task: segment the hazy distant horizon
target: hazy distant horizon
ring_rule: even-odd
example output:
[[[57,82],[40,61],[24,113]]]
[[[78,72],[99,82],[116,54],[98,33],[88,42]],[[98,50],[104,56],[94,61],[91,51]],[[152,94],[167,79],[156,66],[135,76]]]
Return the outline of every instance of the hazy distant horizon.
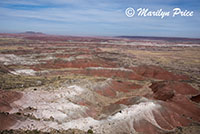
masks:
[[[102,38],[100,37],[104,38],[102,37],[113,38],[120,38],[135,39],[154,39],[152,38],[159,39],[180,39],[187,40],[187,39],[191,40],[189,39],[194,40],[200,40],[200,38],[196,37],[198,38],[192,37],[172,37],[168,36],[170,37],[166,36],[136,36],[126,35],[112,36],[96,35],[78,35],[62,34],[51,34],[43,32],[31,31],[26,31],[24,32],[0,32],[0,34],[29,34],[26,32],[36,32],[32,35],[37,34],[43,34],[49,36],[64,36],[68,37],[66,36],[79,37],[95,37],[93,38],[97,37]]]
[[[115,0],[111,1],[105,0],[100,0],[96,1],[92,0],[58,0],[54,1],[42,0],[7,0],[5,1],[0,1],[0,32],[11,33],[18,33],[26,31],[34,31],[43,32],[48,34],[82,36],[123,36],[121,35],[130,36],[149,36],[172,37],[195,38],[200,38],[200,26],[199,28],[200,20],[200,4],[199,0],[170,0],[166,1],[158,0],[142,0],[138,1],[126,0]],[[162,19],[159,17],[149,17],[135,16],[131,18],[126,16],[125,11],[129,6],[135,9],[140,8],[145,8],[154,11],[161,9],[164,11],[171,11],[175,8],[179,8],[184,11],[193,11],[194,15],[191,17],[183,17],[179,16],[175,17],[169,16]]]

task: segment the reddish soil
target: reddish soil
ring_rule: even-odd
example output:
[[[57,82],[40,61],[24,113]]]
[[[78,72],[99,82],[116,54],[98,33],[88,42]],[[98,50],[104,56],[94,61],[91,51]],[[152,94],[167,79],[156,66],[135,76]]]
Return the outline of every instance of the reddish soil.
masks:
[[[12,109],[10,105],[10,103],[11,103],[21,98],[22,96],[22,94],[18,92],[12,91],[10,91],[0,90],[0,112],[7,112]]]
[[[13,108],[10,106],[10,102],[11,103],[21,98],[22,96],[22,94],[18,92],[12,91],[8,91],[0,90],[0,130],[4,130],[9,128],[11,126],[15,124],[17,120],[15,116],[13,115],[11,115],[7,113],[5,113],[9,111]]]
[[[56,54],[55,57],[60,58],[68,58],[72,55],[66,54]]]
[[[115,77],[127,79],[132,80],[143,80],[145,79],[141,76],[133,72],[124,71],[116,70],[98,69],[100,70],[92,69],[84,69],[86,70],[70,71],[73,73],[78,74],[82,74],[91,76],[102,77],[111,78],[115,78]]]
[[[198,106],[190,101],[188,98],[183,95],[179,94],[180,95],[176,95],[169,100],[167,101],[162,101],[158,103],[162,106],[162,109],[159,110],[159,112],[153,111],[153,112],[155,119],[159,126],[163,128],[164,129],[171,130],[174,128],[181,126],[187,126],[194,121],[199,122],[200,120],[200,110]],[[144,124],[139,124],[144,122],[145,121],[141,121],[140,123],[137,122],[135,123],[139,125],[134,126],[138,132],[150,133],[151,134],[159,134],[160,130],[155,126],[150,125],[147,130],[144,126],[146,123]],[[141,125],[142,127],[143,128],[137,127]]]
[[[166,108],[167,108],[172,111],[178,113],[179,115],[183,115],[185,118],[194,120],[195,121],[199,122],[200,120],[200,109],[198,105],[194,103],[187,97],[183,95],[179,95],[181,94],[174,96],[172,100],[171,100],[166,104]]]
[[[178,95],[174,95],[171,99],[172,100],[158,102],[162,107],[163,108],[158,110],[160,111],[153,111],[153,114],[155,119],[157,123],[162,129],[171,130],[177,127],[184,126],[188,126],[194,121],[199,122],[200,120],[200,110],[198,106],[190,101],[188,98],[183,95],[179,94]],[[134,128],[135,128],[137,132],[141,132],[145,134],[158,134],[163,133],[161,129],[156,126],[152,125],[151,123],[144,119],[134,122]],[[130,104],[135,102],[135,100],[133,99],[125,99],[116,103],[122,104],[120,103]]]
[[[87,108],[90,108],[86,110],[87,116],[89,116],[95,118],[97,117],[98,113],[96,109],[94,108],[96,107],[91,107],[91,106]]]
[[[107,63],[103,62],[105,61],[97,60],[81,59],[79,60],[70,61],[56,60],[52,60],[46,61],[47,63],[38,65],[34,65],[36,66],[30,68],[33,68],[34,70],[49,69],[55,69],[70,68],[79,68],[94,67],[111,67],[116,65],[109,63]]]
[[[97,89],[96,92],[101,95],[108,97],[116,97],[116,91],[112,90],[114,89],[107,88],[109,89]]]
[[[146,120],[140,120],[138,121],[134,121],[134,129],[138,132],[144,134],[161,134],[162,131],[158,128]]]
[[[121,104],[128,105],[133,105],[138,103],[138,101],[142,96],[151,99],[162,107],[158,110],[153,111],[153,114],[157,123],[162,129],[171,130],[179,126],[188,126],[192,123],[196,122],[200,123],[200,110],[199,106],[200,100],[200,92],[184,81],[189,80],[189,76],[180,75],[170,72],[158,66],[148,65],[142,65],[131,68],[128,62],[129,60],[121,63],[122,58],[128,58],[126,54],[122,54],[120,49],[123,48],[124,51],[130,48],[150,50],[155,50],[164,49],[164,48],[153,46],[130,46],[122,45],[124,46],[114,45],[110,46],[107,44],[100,44],[101,41],[108,42],[113,40],[106,39],[74,37],[58,36],[50,36],[42,34],[31,35],[31,34],[9,34],[4,37],[19,37],[22,39],[29,39],[38,40],[37,42],[31,43],[21,42],[24,44],[16,50],[11,49],[9,50],[2,50],[1,54],[13,54],[17,55],[36,54],[43,54],[35,58],[44,58],[49,56],[48,53],[52,54],[58,59],[54,60],[42,61],[47,63],[43,63],[36,65],[24,65],[26,68],[30,67],[36,71],[43,70],[54,69],[55,76],[63,73],[65,75],[69,73],[101,77],[111,78],[114,79],[103,86],[99,85],[94,88],[98,94],[111,98],[118,99],[117,102],[106,105],[100,110],[94,106],[96,103],[84,101],[77,102],[77,104],[88,107],[88,109],[85,116],[90,116],[94,118],[98,117],[98,115],[102,113],[107,115],[111,115],[117,111],[121,110]],[[0,90],[0,130],[10,128],[8,127],[14,125],[17,119],[15,115],[7,114],[12,108],[10,104],[15,101],[21,98],[23,94],[13,91]],[[135,121],[133,121],[134,126],[130,126],[127,122],[127,127],[134,127],[136,131],[146,134],[156,134],[165,133],[161,129],[144,119]],[[153,81],[150,87],[154,91],[144,95],[132,96],[129,93],[136,91],[143,87],[143,86],[132,83],[124,80],[136,80],[143,81],[148,80],[148,82]],[[3,74],[9,73],[10,70],[5,67],[7,66],[0,65],[0,73]],[[100,48],[119,48],[117,52],[107,52]],[[80,56],[86,59],[79,59],[68,61],[65,60],[72,56]],[[124,93],[123,99],[117,98],[117,93]],[[131,69],[129,70],[115,69],[121,67],[125,67]],[[77,68],[73,70],[64,70],[64,68]],[[157,42],[157,44],[166,45],[166,41],[161,43]],[[114,78],[119,78],[124,81],[118,81]],[[143,43],[151,43],[151,41],[143,41]],[[87,67],[103,67],[96,69]],[[24,46],[28,47],[33,49],[25,49]],[[89,43],[81,43],[83,42],[91,42]],[[63,53],[58,52],[62,50]],[[16,43],[20,44],[22,43],[18,42]],[[134,65],[138,65],[138,61],[137,63]],[[48,74],[52,76],[52,73]],[[73,41],[69,43],[68,41]],[[160,81],[155,81],[155,79]]]
[[[0,130],[4,130],[9,129],[9,127],[15,124],[17,119],[16,118],[14,115],[12,115],[5,113],[0,113]]]
[[[159,90],[154,93],[154,98],[156,99],[165,101],[171,99],[174,95],[174,91],[170,89],[166,88],[167,89],[163,88],[162,90]]]
[[[158,79],[163,80],[187,80],[190,79],[186,76],[182,75],[176,75],[161,68],[161,67],[149,65],[148,66],[146,65],[142,66],[139,66],[132,69],[138,74],[145,77],[150,78]]]
[[[90,54],[91,53],[91,49],[85,48],[76,48],[72,50],[78,53],[86,54]]]
[[[111,82],[107,85],[103,86],[105,87],[99,87],[101,88],[97,87],[95,88],[96,92],[104,96],[111,97],[116,97],[116,91],[120,92],[124,92],[125,93],[130,92],[134,90],[136,90],[140,88],[142,88],[142,86],[129,82],[119,81],[113,81]]]
[[[190,85],[187,84],[187,83],[172,81],[174,82],[169,81],[165,81],[163,82],[154,82],[150,87],[154,93],[154,98],[161,100],[166,100],[170,99],[174,96],[175,92],[176,94],[189,95],[196,95],[200,92],[194,88]]]
[[[116,102],[116,104],[122,104],[127,105],[131,105],[135,104],[135,99],[133,98],[125,98],[127,99],[122,99]]]
[[[171,130],[172,129],[179,126],[188,126],[191,122],[195,121],[199,122],[200,120],[200,110],[198,106],[190,100],[187,96],[190,95],[194,95],[199,94],[199,91],[198,91],[188,84],[186,83],[174,81],[163,81],[161,82],[154,82],[150,87],[154,93],[153,94],[154,99],[163,100],[163,101],[159,103],[162,105],[163,109],[158,113],[159,112],[154,112],[154,116],[158,124],[163,128]]]
[[[107,106],[104,106],[101,111],[101,114],[104,114],[106,116],[100,117],[100,119],[104,119],[108,116],[112,116],[114,114],[118,112],[121,112],[122,109],[120,105],[118,104],[112,103]]]
[[[190,121],[182,116],[182,115],[176,112],[172,111],[172,110],[165,107],[163,109],[158,112],[153,112],[155,120],[157,121],[158,125],[165,129],[171,130],[176,127],[179,126],[184,126],[189,125]]]
[[[182,126],[187,126],[194,121],[199,122],[200,120],[200,111],[199,106],[191,101],[199,102],[199,91],[194,88],[190,85],[186,83],[177,81],[160,81],[158,82],[153,82],[151,86],[149,87],[152,89],[153,93],[152,95],[154,99],[158,100],[162,100],[158,103],[163,107],[158,111],[160,112],[153,111],[154,116],[156,121],[160,127],[164,129],[171,130],[177,127]],[[134,122],[134,128],[135,128],[137,132],[141,132],[145,134],[156,134],[163,133],[162,130],[145,120],[139,120],[141,121]],[[164,74],[162,73],[158,74],[154,72],[155,73],[138,73],[142,75],[142,76],[167,80],[165,79],[171,80],[177,78],[176,80],[180,80],[181,77],[175,77],[175,75],[165,71],[164,71],[167,75],[167,77],[164,77],[160,74]],[[128,98],[120,100],[115,104],[119,104],[132,105],[136,103],[138,99],[138,97],[133,97],[135,98]],[[192,95],[198,95],[193,97],[192,96],[191,100],[188,98]]]

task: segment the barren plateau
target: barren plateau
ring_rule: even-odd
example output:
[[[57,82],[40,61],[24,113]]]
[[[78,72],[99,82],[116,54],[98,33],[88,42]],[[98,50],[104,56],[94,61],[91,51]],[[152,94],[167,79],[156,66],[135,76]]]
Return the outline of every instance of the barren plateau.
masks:
[[[200,39],[147,38],[109,37],[86,37],[58,36],[42,34],[37,34],[0,34],[0,133],[4,134],[13,133],[51,133],[82,134],[86,133],[105,134],[199,134],[200,132]]]

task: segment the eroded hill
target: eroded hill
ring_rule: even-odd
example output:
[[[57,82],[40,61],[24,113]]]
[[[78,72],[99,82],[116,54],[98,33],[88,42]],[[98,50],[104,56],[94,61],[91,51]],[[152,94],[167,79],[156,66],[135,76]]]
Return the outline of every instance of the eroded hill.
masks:
[[[200,44],[196,43],[174,42],[147,40],[135,40],[120,38],[91,38],[58,36],[21,34],[1,34],[0,43],[0,117],[1,121],[0,130],[10,129],[7,131],[2,131],[2,133],[17,133],[21,132],[34,133],[34,131],[42,132],[63,133],[67,132],[72,133],[83,133],[112,134],[134,134],[139,133],[144,134],[189,133],[200,133],[200,111],[199,104],[200,94],[199,90],[200,84],[200,52]]]

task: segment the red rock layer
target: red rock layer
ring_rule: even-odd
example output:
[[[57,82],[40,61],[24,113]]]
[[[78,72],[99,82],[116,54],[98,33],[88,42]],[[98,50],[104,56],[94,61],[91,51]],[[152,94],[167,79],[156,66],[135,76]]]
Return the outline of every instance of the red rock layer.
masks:
[[[82,74],[90,76],[103,77],[110,78],[114,78],[114,77],[127,79],[132,80],[144,80],[144,78],[143,77],[139,75],[134,72],[125,71],[117,70],[100,69],[98,69],[100,70],[96,69],[87,69],[83,70],[71,71],[73,73],[78,74]]]
[[[179,94],[180,95],[175,95],[166,105],[166,107],[188,119],[191,120],[195,121],[200,122],[200,109],[198,105],[194,103],[187,97]]]
[[[11,115],[7,113],[4,113],[9,111],[13,108],[10,106],[10,102],[11,103],[21,98],[22,96],[22,94],[18,92],[12,91],[8,91],[0,90],[0,130],[3,130],[8,129],[8,128],[16,123],[16,117],[13,115]]]
[[[149,65],[150,66],[145,65],[143,66],[139,66],[132,69],[138,74],[145,77],[150,78],[158,79],[163,80],[187,80],[190,79],[186,76],[182,75],[176,75],[161,68],[161,67]]]
[[[134,90],[136,90],[142,87],[142,86],[129,82],[119,81],[110,81],[112,82],[108,82],[105,86],[101,87],[97,87],[95,88],[96,92],[104,96],[111,97],[116,97],[116,93],[117,91],[119,92],[123,92],[125,93],[130,92]]]
[[[22,96],[22,94],[18,92],[12,91],[10,91],[0,90],[0,112],[6,112],[12,109],[10,105],[10,103],[11,103],[21,98]]]
[[[61,60],[57,59],[59,60],[54,60],[44,61],[47,63],[37,65],[30,67],[32,68],[37,71],[37,70],[46,69],[53,69],[70,68],[78,68],[95,67],[112,67],[116,65],[112,63],[105,63],[104,61],[98,60],[81,59],[79,60],[65,61]]]
[[[164,101],[172,98],[175,94],[190,95],[195,95],[199,93],[199,91],[195,89],[190,85],[186,83],[174,81],[173,82],[171,81],[163,81],[159,82],[155,82],[153,83],[152,84],[150,87],[154,93],[154,97],[155,99],[164,100]]]
[[[5,113],[0,113],[0,130],[3,130],[10,129],[8,128],[16,123],[16,117],[13,115],[12,115]]]
[[[155,126],[150,122],[149,122],[146,120],[140,120],[138,121],[134,121],[134,129],[138,132],[144,134],[164,134],[162,133],[163,131],[162,130]]]
[[[191,95],[199,94],[199,91],[198,91],[191,86],[186,83],[174,81],[164,81],[160,82],[154,82],[150,87],[154,93],[153,94],[154,99],[163,100],[159,102],[162,107],[163,108],[158,111],[154,111],[154,116],[157,123],[162,129],[163,130],[171,130],[179,126],[188,126],[190,123],[195,122],[200,122],[200,109],[198,105],[192,102],[189,98],[190,94]],[[146,134],[146,133],[157,134],[159,133],[159,131],[153,132],[142,131]],[[156,127],[158,126],[153,126]]]

